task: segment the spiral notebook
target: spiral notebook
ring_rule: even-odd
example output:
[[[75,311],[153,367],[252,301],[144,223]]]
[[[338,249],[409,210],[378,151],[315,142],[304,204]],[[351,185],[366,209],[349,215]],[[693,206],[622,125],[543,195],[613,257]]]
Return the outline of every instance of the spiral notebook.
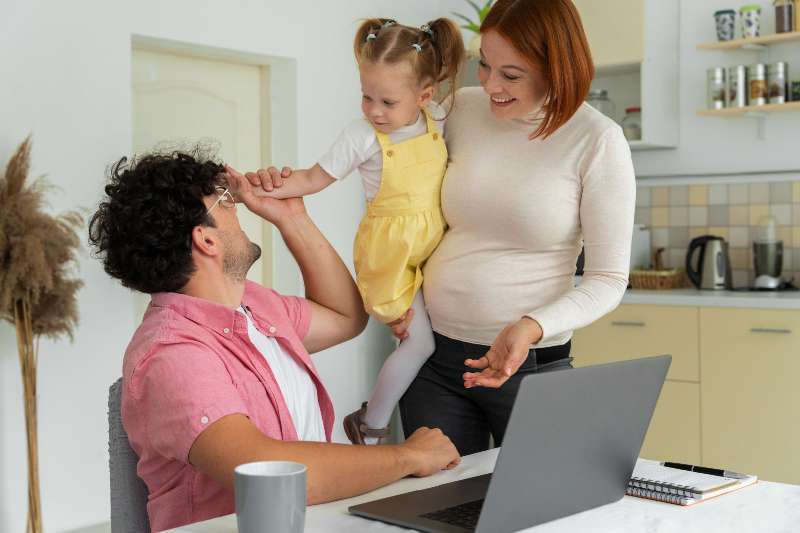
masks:
[[[691,505],[738,489],[752,484],[757,481],[757,476],[749,475],[742,478],[723,477],[666,467],[655,461],[639,459],[635,466],[633,474],[626,490],[626,494],[633,496],[684,506]]]

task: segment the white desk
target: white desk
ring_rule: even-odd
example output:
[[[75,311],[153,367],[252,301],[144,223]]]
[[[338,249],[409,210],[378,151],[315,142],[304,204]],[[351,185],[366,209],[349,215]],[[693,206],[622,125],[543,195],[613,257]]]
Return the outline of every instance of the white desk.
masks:
[[[690,507],[684,507],[626,496],[620,501],[524,530],[536,533],[560,532],[586,532],[699,533],[726,532],[746,533],[750,532],[793,533],[800,531],[800,486],[760,481],[754,485]],[[497,449],[464,457],[458,468],[423,479],[405,479],[362,496],[307,508],[305,532],[312,533],[401,532],[405,529],[349,515],[346,508],[355,504],[492,472],[497,455]],[[218,518],[172,530],[173,533],[237,533],[235,514]]]

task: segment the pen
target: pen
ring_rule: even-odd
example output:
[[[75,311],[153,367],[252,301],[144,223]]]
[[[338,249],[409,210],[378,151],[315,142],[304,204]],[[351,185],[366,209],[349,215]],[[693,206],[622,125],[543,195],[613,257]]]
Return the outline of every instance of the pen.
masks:
[[[738,473],[721,469],[699,466],[673,462],[665,462],[667,461],[659,463],[663,466],[677,469],[690,471],[712,475],[737,479],[746,479],[748,476]]]

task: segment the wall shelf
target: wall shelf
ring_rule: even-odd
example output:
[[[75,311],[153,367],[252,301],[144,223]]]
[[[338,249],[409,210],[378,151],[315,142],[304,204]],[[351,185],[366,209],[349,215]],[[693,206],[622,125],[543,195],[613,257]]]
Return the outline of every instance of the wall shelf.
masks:
[[[698,44],[697,50],[734,50],[739,49],[760,51],[770,45],[778,44],[795,41],[800,41],[800,31],[766,35],[753,38],[746,38],[726,41]]]
[[[771,113],[784,112],[800,112],[800,102],[790,102],[782,104],[770,104],[758,106],[749,106],[737,108],[726,108],[715,110],[711,109],[701,110],[696,113],[700,116],[727,117],[731,118],[738,117],[761,118]]]

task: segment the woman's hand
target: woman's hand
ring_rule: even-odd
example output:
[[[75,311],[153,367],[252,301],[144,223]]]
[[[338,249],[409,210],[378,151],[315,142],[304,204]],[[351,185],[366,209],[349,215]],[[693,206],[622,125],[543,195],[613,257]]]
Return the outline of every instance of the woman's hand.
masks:
[[[465,388],[471,388],[475,386],[498,388],[504,384],[519,368],[526,359],[531,345],[541,340],[543,333],[538,321],[525,317],[505,327],[497,337],[487,354],[479,359],[465,359],[465,365],[482,371],[478,372],[466,372],[463,376]]]

